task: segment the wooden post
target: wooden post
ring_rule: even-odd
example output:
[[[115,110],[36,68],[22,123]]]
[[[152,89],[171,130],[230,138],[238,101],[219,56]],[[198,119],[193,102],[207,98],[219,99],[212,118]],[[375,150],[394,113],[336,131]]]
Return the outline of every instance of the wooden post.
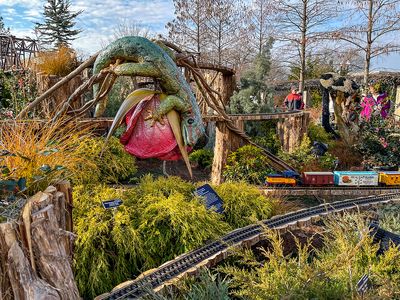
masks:
[[[304,104],[304,109],[308,107],[309,107],[309,95],[307,91],[305,90],[304,89],[302,97]]]
[[[394,110],[395,115],[395,119],[396,121],[400,121],[400,86],[398,86],[396,90],[396,94],[395,107],[395,112]]]
[[[227,127],[225,122],[219,121],[216,124],[216,135],[215,140],[214,155],[211,176],[211,180],[212,184],[216,184],[217,185],[223,182],[223,169],[226,164],[230,146],[230,141],[229,134],[230,136],[230,131]]]

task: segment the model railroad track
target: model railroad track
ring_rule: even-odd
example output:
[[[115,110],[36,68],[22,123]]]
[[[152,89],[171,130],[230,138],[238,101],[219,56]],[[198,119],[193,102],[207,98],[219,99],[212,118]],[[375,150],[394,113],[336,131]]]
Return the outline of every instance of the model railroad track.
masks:
[[[295,191],[300,190],[306,190],[304,191],[311,190],[361,190],[399,190],[400,192],[400,186],[358,186],[360,187],[354,186],[301,186],[297,187],[261,187],[262,190],[291,190]]]
[[[130,283],[123,287],[114,290],[108,294],[98,297],[98,299],[133,299],[141,297],[147,294],[149,290],[159,290],[186,275],[195,274],[199,268],[212,266],[228,256],[228,249],[233,246],[249,246],[253,245],[259,241],[266,227],[273,229],[283,230],[299,224],[310,222],[312,218],[317,218],[324,215],[345,210],[359,208],[396,201],[400,201],[400,192],[390,194],[352,199],[325,204],[275,217],[263,221],[258,224],[250,225],[233,231],[224,236],[219,240],[209,243],[198,249],[182,255],[171,261],[164,264],[155,270]]]

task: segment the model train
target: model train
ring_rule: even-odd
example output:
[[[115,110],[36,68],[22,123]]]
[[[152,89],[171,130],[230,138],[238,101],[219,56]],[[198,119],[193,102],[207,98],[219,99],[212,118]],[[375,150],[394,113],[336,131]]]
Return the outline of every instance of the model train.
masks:
[[[344,171],[322,172],[304,172],[299,175],[298,173],[291,171],[285,171],[280,174],[270,174],[266,176],[265,184],[268,186],[340,186],[400,186],[400,171]]]

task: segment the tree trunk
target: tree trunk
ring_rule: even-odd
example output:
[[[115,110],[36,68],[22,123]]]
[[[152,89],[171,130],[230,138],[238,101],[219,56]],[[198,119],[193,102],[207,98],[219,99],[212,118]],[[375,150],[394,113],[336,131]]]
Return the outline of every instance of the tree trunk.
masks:
[[[299,92],[302,93],[304,89],[305,80],[306,58],[305,59],[306,53],[306,43],[307,23],[307,0],[303,0],[303,12],[302,16],[301,33],[301,42],[300,47],[301,45],[300,54],[300,64],[299,88]]]

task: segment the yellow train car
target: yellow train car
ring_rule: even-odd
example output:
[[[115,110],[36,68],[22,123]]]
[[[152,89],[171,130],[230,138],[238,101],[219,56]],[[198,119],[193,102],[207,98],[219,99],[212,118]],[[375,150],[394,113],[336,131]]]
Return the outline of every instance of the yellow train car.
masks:
[[[379,172],[379,182],[381,185],[392,186],[400,186],[400,172],[398,171],[387,171],[383,172]]]
[[[265,184],[268,186],[296,186],[296,181],[294,178],[290,178],[284,177],[278,174],[274,175],[273,173],[273,175],[269,175],[266,177]]]

